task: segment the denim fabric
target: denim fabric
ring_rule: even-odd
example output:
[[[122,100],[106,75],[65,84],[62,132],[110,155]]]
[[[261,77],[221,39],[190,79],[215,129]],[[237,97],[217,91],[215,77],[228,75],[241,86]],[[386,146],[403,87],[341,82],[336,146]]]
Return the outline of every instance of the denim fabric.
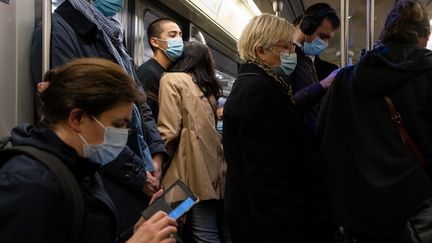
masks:
[[[200,243],[231,243],[230,237],[227,226],[222,217],[223,215],[223,200],[207,200],[200,202],[192,208],[189,216],[191,232],[191,237],[193,242]]]

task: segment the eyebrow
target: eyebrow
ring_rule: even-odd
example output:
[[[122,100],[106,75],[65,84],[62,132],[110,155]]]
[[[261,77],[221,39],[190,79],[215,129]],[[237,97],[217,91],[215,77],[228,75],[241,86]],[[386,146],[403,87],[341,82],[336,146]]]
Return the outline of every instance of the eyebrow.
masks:
[[[169,33],[167,34],[175,34],[179,33],[180,36],[182,33],[182,31],[172,30],[167,32]]]
[[[330,35],[329,35],[325,33],[320,33],[320,37],[330,38]]]
[[[118,123],[123,122],[128,123],[132,120],[128,118],[120,118],[115,120],[111,123]]]

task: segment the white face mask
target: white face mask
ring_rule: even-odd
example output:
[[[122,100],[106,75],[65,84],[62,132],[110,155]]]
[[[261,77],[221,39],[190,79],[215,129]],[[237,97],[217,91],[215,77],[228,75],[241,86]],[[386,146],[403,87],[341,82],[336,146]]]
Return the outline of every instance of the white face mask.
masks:
[[[83,142],[83,156],[90,159],[95,162],[99,163],[103,166],[111,162],[116,159],[126,146],[128,138],[129,130],[121,128],[106,127],[99,121],[93,117],[98,124],[105,129],[104,136],[104,140],[102,144],[88,144],[81,134],[77,133]]]

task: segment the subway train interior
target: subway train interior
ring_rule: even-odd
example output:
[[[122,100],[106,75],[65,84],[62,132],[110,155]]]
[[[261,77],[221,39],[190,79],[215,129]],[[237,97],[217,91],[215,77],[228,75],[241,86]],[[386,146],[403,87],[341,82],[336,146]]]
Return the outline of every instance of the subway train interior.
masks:
[[[206,43],[211,49],[216,63],[217,75],[223,85],[224,96],[228,94],[235,78],[240,60],[237,52],[236,43],[243,28],[253,16],[263,13],[275,14],[292,22],[297,17],[301,15],[307,7],[320,1],[311,0],[133,0],[124,0],[123,8],[116,16],[124,26],[126,47],[133,58],[137,67],[152,57],[152,52],[146,40],[146,30],[150,22],[161,17],[168,17],[174,19],[182,29],[184,41],[193,39]],[[32,32],[36,24],[43,20],[58,4],[59,0],[53,0],[50,7],[50,0],[0,0],[0,115],[0,132],[2,136],[8,134],[11,128],[22,122],[33,122],[34,116],[34,110],[33,85],[31,81],[29,61]],[[341,28],[337,31],[328,48],[320,57],[339,66],[343,66],[356,63],[359,59],[361,50],[370,48],[376,39],[382,28],[387,13],[396,0],[328,0],[327,2],[337,11],[341,21]],[[422,0],[428,11],[432,13],[432,0]]]

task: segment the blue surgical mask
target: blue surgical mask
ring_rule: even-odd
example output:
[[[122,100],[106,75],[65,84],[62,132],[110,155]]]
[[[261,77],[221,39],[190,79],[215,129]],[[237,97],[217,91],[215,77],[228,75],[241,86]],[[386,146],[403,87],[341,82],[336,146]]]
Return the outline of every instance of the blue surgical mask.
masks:
[[[296,66],[297,62],[297,54],[295,53],[281,52],[280,54],[279,52],[281,63],[281,64],[271,69],[278,75],[283,76],[287,76],[291,74],[294,70]],[[272,51],[275,53],[278,53],[274,51],[270,49]]]
[[[306,55],[313,56],[317,56],[326,49],[329,45],[326,41],[323,40],[318,37],[316,37],[311,43],[307,42],[304,42],[303,49],[303,50]]]
[[[123,0],[94,0],[94,5],[104,16],[109,17],[113,16],[120,11],[123,5]]]
[[[83,142],[83,156],[89,159],[102,165],[103,166],[111,162],[116,159],[126,146],[128,138],[129,129],[122,129],[118,128],[106,127],[99,121],[95,118],[93,118],[99,125],[105,129],[104,136],[104,140],[102,144],[88,144],[81,134],[77,133]]]
[[[166,40],[159,39],[159,40],[168,42],[167,43],[167,49],[162,49],[170,61],[174,62],[175,61],[182,55],[183,51],[184,44],[182,38],[180,37],[178,38],[170,38]]]

